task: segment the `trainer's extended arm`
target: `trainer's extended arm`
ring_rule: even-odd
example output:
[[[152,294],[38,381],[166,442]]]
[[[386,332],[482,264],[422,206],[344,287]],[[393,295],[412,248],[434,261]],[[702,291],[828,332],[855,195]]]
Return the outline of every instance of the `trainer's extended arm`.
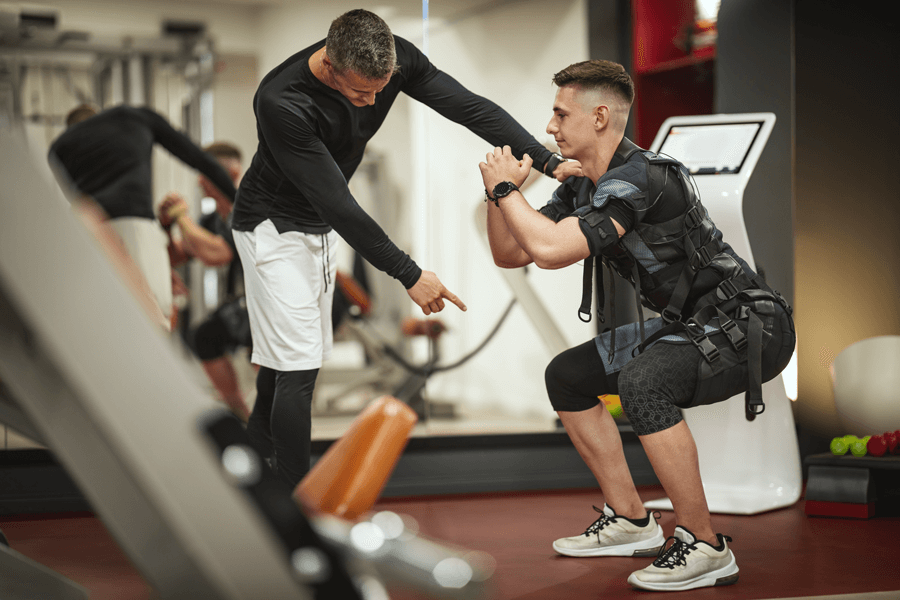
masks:
[[[313,206],[322,220],[332,226],[345,241],[373,266],[398,280],[407,290],[411,289],[420,276],[421,269],[408,255],[397,247],[376,221],[362,209],[350,193],[346,180],[327,148],[310,125],[298,119],[278,96],[263,96],[258,101],[258,121],[260,130],[265,137],[280,168]]]

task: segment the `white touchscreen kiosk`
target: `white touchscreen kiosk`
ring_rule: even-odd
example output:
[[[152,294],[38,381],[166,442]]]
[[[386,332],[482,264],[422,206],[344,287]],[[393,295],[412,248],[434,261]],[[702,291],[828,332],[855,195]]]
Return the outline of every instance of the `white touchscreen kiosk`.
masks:
[[[743,394],[717,404],[693,408],[683,413],[696,440],[705,492],[712,513],[753,514],[791,505],[799,499],[802,486],[801,463],[791,407],[780,375],[763,385],[765,412],[751,422],[746,420]],[[686,165],[697,183],[702,201],[713,221],[737,254],[756,267],[743,218],[743,192],[775,123],[775,115],[771,113],[672,117],[664,122],[651,147],[654,152],[671,156]],[[649,509],[671,509],[671,503],[667,498],[644,503]]]

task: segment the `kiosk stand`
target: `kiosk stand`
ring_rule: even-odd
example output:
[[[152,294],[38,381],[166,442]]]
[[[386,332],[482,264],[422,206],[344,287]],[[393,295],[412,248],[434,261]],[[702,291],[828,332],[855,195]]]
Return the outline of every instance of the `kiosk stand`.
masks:
[[[791,407],[780,375],[762,385],[765,412],[751,422],[746,419],[743,394],[713,405],[696,407],[683,413],[696,441],[702,479],[710,511],[714,513],[754,514],[791,505],[799,499],[802,488],[801,463]],[[670,156],[682,162],[691,172],[699,189],[701,200],[726,241],[751,267],[756,268],[742,213],[743,192],[774,125],[775,115],[771,113],[671,117],[664,122],[651,147],[654,152]],[[645,508],[671,510],[671,500],[664,499],[645,502]]]

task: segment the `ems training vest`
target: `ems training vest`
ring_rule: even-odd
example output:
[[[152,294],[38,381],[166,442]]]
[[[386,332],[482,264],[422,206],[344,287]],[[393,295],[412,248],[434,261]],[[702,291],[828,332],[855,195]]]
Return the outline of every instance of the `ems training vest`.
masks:
[[[779,294],[771,289],[725,241],[702,205],[688,170],[678,161],[641,149],[624,137],[604,175],[594,184],[587,178],[570,178],[554,192],[553,198],[540,212],[557,222],[572,215],[579,218],[592,255],[586,259],[583,298],[578,317],[590,321],[593,257],[599,256],[603,264],[634,285],[636,302],[662,315],[646,322],[650,335],[645,337],[645,320],[620,329],[627,340],[616,341],[615,303],[611,303],[611,330],[597,337],[598,349],[614,371],[622,367],[632,354],[622,357],[621,350],[642,351],[658,340],[695,344],[706,359],[700,370],[696,402],[705,403],[730,397],[734,382],[715,380],[715,375],[749,361],[749,383],[743,388],[747,390],[747,419],[752,419],[763,410],[761,390],[761,353],[765,334],[760,316],[771,321],[776,302],[790,314],[790,308]],[[620,239],[609,216],[622,218],[626,232]],[[596,304],[601,322],[604,301],[601,296]],[[598,263],[598,276],[604,272]],[[603,294],[602,283],[596,289]]]
[[[689,317],[705,305],[721,303],[735,296],[739,290],[749,287],[756,274],[727,244],[702,205],[686,168],[677,161],[641,149],[624,137],[605,175],[599,179],[595,189],[588,178],[571,178],[556,190],[553,199],[540,211],[557,222],[567,216],[578,216],[594,256],[598,254],[605,265],[633,284],[640,304],[662,315],[667,323]],[[633,225],[620,239],[604,230],[600,222],[609,218],[601,210],[613,200],[619,200],[633,216]],[[685,210],[663,222],[654,222],[647,218],[653,208],[662,203],[681,203]],[[590,299],[589,294],[578,313],[590,318]],[[588,282],[592,260],[585,260],[587,293],[591,293]],[[603,301],[600,297],[597,311],[602,311]]]

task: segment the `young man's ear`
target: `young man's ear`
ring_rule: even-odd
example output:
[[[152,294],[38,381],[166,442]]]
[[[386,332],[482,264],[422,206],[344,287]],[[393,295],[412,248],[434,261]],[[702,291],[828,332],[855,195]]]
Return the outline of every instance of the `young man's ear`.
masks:
[[[608,126],[610,119],[610,108],[606,105],[599,105],[594,108],[593,113],[593,120],[596,131],[599,131]]]

